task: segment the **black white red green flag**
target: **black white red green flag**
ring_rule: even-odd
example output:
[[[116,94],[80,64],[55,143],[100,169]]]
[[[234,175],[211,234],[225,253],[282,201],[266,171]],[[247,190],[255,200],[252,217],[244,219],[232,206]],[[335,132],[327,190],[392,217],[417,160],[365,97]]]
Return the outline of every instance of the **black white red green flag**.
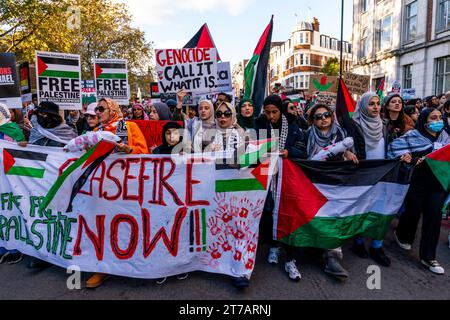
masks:
[[[321,162],[284,160],[282,164],[274,215],[274,239],[293,246],[332,249],[342,245],[345,241],[357,235],[362,235],[376,239],[383,239],[393,218],[398,213],[409,188],[410,172],[404,164],[396,161],[363,161],[357,166],[348,162]]]

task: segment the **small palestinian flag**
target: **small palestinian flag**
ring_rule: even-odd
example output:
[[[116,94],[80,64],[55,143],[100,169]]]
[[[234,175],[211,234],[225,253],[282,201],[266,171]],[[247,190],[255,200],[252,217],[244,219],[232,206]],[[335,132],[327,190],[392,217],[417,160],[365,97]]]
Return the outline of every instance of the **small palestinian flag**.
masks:
[[[293,246],[332,249],[340,246],[347,240],[357,235],[361,235],[380,240],[384,239],[386,233],[394,216],[400,209],[408,191],[410,180],[410,172],[405,165],[397,161],[362,161],[359,166],[346,162],[320,162],[283,160],[281,169],[282,173],[279,179],[274,216],[274,239]]]
[[[205,23],[194,36],[184,47],[185,48],[214,48],[217,50],[214,42],[212,37],[211,36],[209,29],[206,23]],[[220,62],[221,60],[218,51],[216,51],[217,53],[217,61]]]
[[[432,171],[446,192],[450,189],[450,145],[447,146],[427,156],[426,161]]]
[[[0,133],[4,133],[3,134],[8,136],[14,140],[15,141],[19,142],[24,141],[26,140],[22,130],[17,123],[13,122],[9,122],[5,124],[0,126]]]
[[[385,78],[383,78],[378,88],[377,87],[377,92],[376,92],[380,99],[381,103],[382,106],[384,103],[384,96],[385,82]]]
[[[47,154],[23,150],[12,149],[8,149],[4,148],[3,151],[3,166],[5,174],[11,176],[17,176],[33,178],[38,179],[42,179],[45,173],[45,169],[42,163],[46,162],[48,156]]]
[[[215,193],[227,193],[249,191],[263,191],[268,189],[271,159],[268,160],[256,166],[243,169],[241,169],[240,165],[216,164],[216,172],[218,172],[217,176],[223,176],[223,179],[216,180],[215,185]],[[228,159],[219,159],[225,163]],[[237,160],[237,155],[233,162]]]
[[[95,62],[95,75],[96,79],[127,79],[127,66],[125,61],[121,62],[114,62],[110,61],[112,62]]]
[[[38,53],[37,58],[37,72],[39,77],[61,78],[80,79],[80,64],[78,59],[60,58],[53,57],[47,56],[40,56]]]
[[[354,128],[352,124],[351,118],[356,108],[356,104],[349,91],[343,79],[340,77],[339,82],[338,91],[336,105],[336,116],[341,127],[345,129],[350,136],[354,137]]]
[[[241,168],[246,168],[257,163],[264,157],[269,153],[275,143],[275,139],[267,139],[269,140],[264,140],[250,141],[248,147],[249,152],[241,156],[239,161]]]
[[[245,97],[252,99],[255,107],[255,114],[259,115],[264,101],[266,89],[267,77],[272,35],[273,27],[273,15],[271,20],[260,39],[254,51],[253,56],[246,66],[244,74],[245,93]]]
[[[50,189],[40,206],[40,210],[45,210],[49,205],[63,186],[67,181],[69,176],[74,179],[68,179],[71,181],[77,179],[74,185],[70,187],[72,191],[66,212],[73,212],[72,202],[87,181],[89,177],[100,164],[112,153],[115,148],[115,144],[102,140],[66,169],[59,177]]]
[[[189,233],[190,237],[190,253],[199,252],[205,252],[207,243],[207,230],[206,213],[205,209],[196,209],[190,211],[190,222],[189,220],[190,229]]]

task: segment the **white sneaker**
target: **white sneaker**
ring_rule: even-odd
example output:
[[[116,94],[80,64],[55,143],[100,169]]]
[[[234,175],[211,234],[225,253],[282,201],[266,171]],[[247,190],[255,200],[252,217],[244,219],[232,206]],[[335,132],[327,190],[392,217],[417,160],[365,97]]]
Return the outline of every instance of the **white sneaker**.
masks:
[[[394,239],[400,248],[404,249],[405,250],[410,251],[412,248],[413,247],[409,244],[401,242],[398,238],[396,232],[394,232]]]
[[[434,260],[430,261],[421,260],[421,263],[425,266],[432,272],[436,274],[442,275],[446,273],[445,272],[444,268],[440,265],[438,261]]]
[[[274,264],[274,265],[278,264],[278,259],[280,252],[280,248],[270,248],[269,257],[268,255],[268,260],[269,264]]]
[[[293,260],[289,262],[286,262],[285,266],[285,270],[288,274],[290,279],[295,281],[299,281],[301,279],[301,275],[296,265],[296,260]]]
[[[164,277],[164,278],[157,279],[156,284],[161,285],[166,282],[167,278],[168,277]]]

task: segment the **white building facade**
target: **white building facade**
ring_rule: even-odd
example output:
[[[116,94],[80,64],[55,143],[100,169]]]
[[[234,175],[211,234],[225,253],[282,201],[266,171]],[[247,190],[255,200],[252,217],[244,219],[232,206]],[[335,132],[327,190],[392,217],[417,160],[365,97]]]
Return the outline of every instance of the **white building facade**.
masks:
[[[269,84],[271,89],[278,83],[285,87],[291,88],[295,90],[309,90],[310,75],[319,73],[323,67],[330,58],[339,58],[341,42],[337,39],[320,33],[320,27],[319,22],[315,17],[313,23],[301,22],[297,24],[291,34],[290,38],[284,42],[273,42],[270,53],[269,70]],[[344,70],[349,70],[352,63],[352,47],[350,43],[344,41]]]
[[[353,30],[354,60],[353,73],[371,75],[371,90],[375,91],[383,79],[385,80],[385,93],[389,92],[395,82],[399,83],[403,89],[416,89],[416,97],[424,97],[429,95],[443,93],[450,90],[450,0],[353,0]]]

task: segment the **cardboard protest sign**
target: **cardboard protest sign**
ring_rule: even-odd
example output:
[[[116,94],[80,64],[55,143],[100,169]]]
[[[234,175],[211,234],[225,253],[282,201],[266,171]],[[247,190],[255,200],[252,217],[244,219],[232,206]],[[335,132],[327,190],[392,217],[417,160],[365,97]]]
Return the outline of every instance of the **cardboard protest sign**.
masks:
[[[216,91],[217,79],[217,60],[216,49],[204,48],[185,48],[181,49],[170,49],[156,50],[156,68],[158,77],[159,89],[159,93],[175,93],[182,89],[194,93],[207,93]]]
[[[83,80],[82,83],[82,105],[94,103],[97,101],[96,95],[95,82],[94,80]]]
[[[130,93],[128,79],[127,60],[119,59],[94,59],[95,80],[97,96],[98,101],[103,98],[109,98],[115,100],[120,105],[129,105]]]
[[[346,85],[350,92],[351,93],[357,95],[362,95],[365,93],[369,91],[370,81],[370,76],[356,74],[348,72],[344,74],[344,81]]]
[[[324,92],[337,93],[338,77],[334,76],[320,75],[310,75],[310,79],[309,90],[314,93],[317,92]]]
[[[202,271],[238,277],[245,276],[250,278],[255,265],[260,220],[271,179],[279,157],[272,157],[270,163],[243,168],[216,165],[221,159],[211,154],[197,160],[187,157],[164,155],[135,155],[113,154],[106,157],[90,174],[86,174],[106,141],[94,147],[91,153],[65,153],[61,149],[29,145],[26,149],[18,147],[15,143],[0,141],[0,194],[4,207],[0,212],[0,247],[14,249],[64,268],[75,265],[83,272],[99,272],[137,278],[153,279],[196,271]],[[83,187],[79,187],[77,182],[84,173],[88,177]],[[20,167],[26,166],[28,170],[16,170]],[[48,205],[44,209],[41,204],[48,201]],[[70,198],[75,189],[75,198]]]
[[[17,108],[22,108],[22,102],[21,98],[20,89],[19,77],[16,66],[16,56],[12,53],[0,53],[0,102],[8,106],[8,108],[14,109]]]
[[[82,110],[81,89],[81,71],[80,56],[72,54],[47,52],[36,51],[36,55],[37,73],[36,71],[38,98],[39,103],[46,101],[50,101],[55,103],[59,106],[61,110]]]
[[[336,107],[337,99],[337,95],[336,93],[324,92],[320,92],[322,93],[318,93],[316,97],[316,103],[319,103],[334,107],[335,105]]]

